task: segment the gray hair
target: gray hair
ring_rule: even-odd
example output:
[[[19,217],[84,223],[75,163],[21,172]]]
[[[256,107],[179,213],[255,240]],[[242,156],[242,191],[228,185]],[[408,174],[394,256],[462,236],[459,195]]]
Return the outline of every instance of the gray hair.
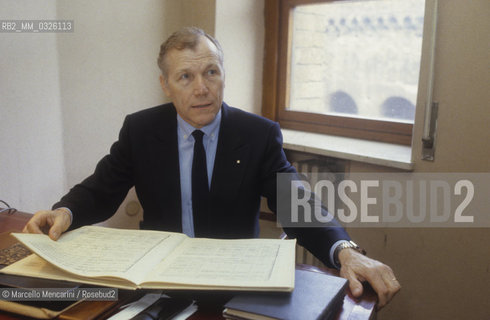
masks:
[[[211,41],[215,46],[217,48],[219,61],[222,66],[223,64],[223,51],[221,46],[217,40],[213,37],[205,32],[201,29],[196,27],[186,27],[182,29],[173,33],[165,42],[161,44],[159,53],[157,61],[158,66],[162,72],[163,76],[167,77],[167,67],[165,63],[165,59],[168,53],[171,49],[175,49],[180,50],[189,49],[194,50],[199,42],[201,37],[205,37]]]

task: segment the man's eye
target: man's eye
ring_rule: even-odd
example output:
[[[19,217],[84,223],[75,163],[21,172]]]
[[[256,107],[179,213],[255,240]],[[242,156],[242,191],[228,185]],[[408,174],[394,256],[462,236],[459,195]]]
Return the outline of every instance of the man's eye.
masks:
[[[208,70],[208,75],[216,75],[217,74],[217,70],[213,69],[209,69],[211,70]]]
[[[181,77],[181,79],[185,80],[189,79],[189,75],[187,74],[182,74]]]

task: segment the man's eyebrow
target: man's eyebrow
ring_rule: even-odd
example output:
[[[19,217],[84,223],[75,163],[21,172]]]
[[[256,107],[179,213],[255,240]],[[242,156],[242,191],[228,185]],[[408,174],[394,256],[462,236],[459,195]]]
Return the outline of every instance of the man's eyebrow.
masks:
[[[206,69],[215,68],[219,68],[219,64],[215,63],[209,63],[206,67],[205,69],[208,70]]]
[[[184,68],[176,70],[176,74],[188,73],[190,70],[189,68]]]

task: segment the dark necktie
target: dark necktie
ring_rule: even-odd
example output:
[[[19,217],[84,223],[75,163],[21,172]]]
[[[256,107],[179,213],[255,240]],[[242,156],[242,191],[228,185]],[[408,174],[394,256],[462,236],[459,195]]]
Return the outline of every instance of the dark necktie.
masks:
[[[195,233],[197,233],[196,226],[202,226],[202,222],[207,220],[207,215],[209,196],[209,191],[206,160],[206,155],[203,144],[203,132],[199,130],[195,130],[192,134],[195,140],[194,145],[194,151],[192,169],[192,200],[193,216],[195,229]]]

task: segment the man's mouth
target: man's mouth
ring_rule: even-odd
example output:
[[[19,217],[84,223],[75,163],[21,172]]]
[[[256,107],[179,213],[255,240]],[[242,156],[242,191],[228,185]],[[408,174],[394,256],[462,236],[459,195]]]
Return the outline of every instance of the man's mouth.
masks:
[[[213,104],[209,103],[207,104],[193,105],[192,108],[197,109],[201,109],[209,107]]]

